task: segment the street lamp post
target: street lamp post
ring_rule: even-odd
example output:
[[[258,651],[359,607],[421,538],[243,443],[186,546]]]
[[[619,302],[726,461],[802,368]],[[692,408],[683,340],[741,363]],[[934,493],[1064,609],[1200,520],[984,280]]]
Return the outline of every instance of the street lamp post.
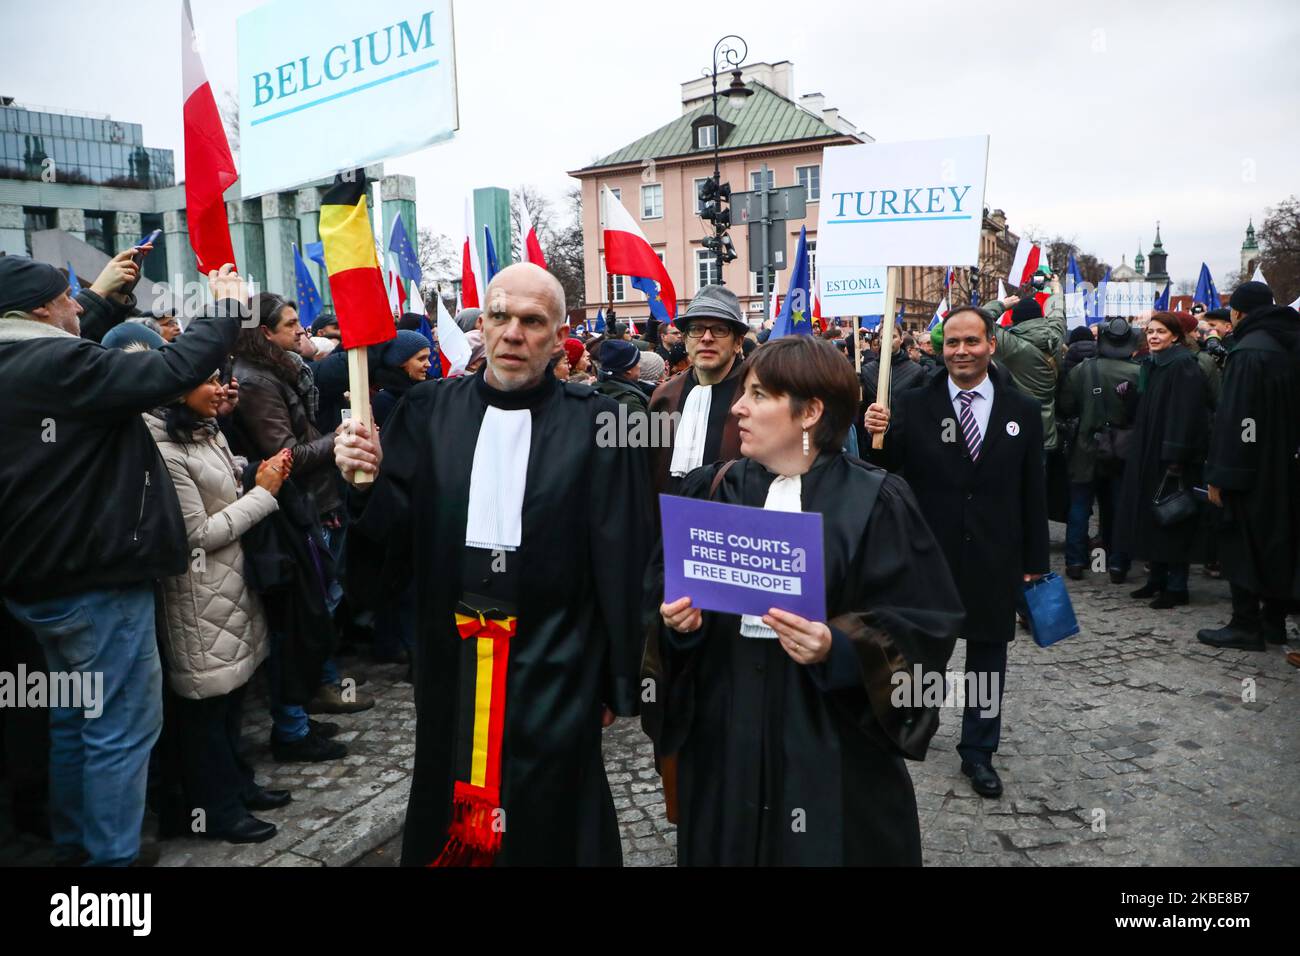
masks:
[[[728,249],[727,232],[730,221],[730,211],[722,209],[722,204],[730,199],[730,186],[721,182],[720,165],[721,122],[719,112],[718,77],[720,72],[732,72],[732,82],[724,92],[734,109],[741,109],[753,91],[747,88],[742,80],[740,67],[747,55],[747,43],[737,35],[727,35],[715,44],[711,69],[704,72],[711,77],[712,89],[713,144],[714,166],[712,180],[701,198],[705,200],[704,216],[713,220],[715,235],[704,243],[715,252],[718,284],[724,285],[723,264],[735,257],[735,252]]]

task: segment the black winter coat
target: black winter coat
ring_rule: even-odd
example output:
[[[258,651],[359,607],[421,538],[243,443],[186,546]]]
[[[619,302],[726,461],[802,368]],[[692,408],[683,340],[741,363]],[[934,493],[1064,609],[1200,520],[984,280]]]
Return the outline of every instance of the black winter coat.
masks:
[[[154,351],[127,353],[28,319],[0,319],[0,382],[5,390],[0,405],[0,593],[25,602],[103,588],[134,586],[156,578],[185,573],[189,555],[179,503],[168,472],[141,414],[196,387],[226,360],[239,328],[239,318],[234,315],[198,320],[174,342]],[[102,336],[108,329],[102,316],[95,334]]]
[[[1206,468],[1206,481],[1222,489],[1223,508],[1219,516],[1219,557],[1225,577],[1233,583],[1265,596],[1300,598],[1300,466],[1295,455],[1300,447],[1300,315],[1286,306],[1270,306],[1251,313],[1237,325],[1235,346],[1226,358],[1221,395]]]
[[[1211,410],[1209,385],[1194,355],[1182,345],[1173,345],[1146,358],[1140,377],[1139,395],[1129,458],[1126,463],[1114,546],[1133,558],[1163,563],[1194,563],[1204,559],[1203,521],[1197,515],[1173,526],[1161,526],[1155,519],[1152,504],[1171,464],[1182,466],[1182,482],[1188,489],[1200,484],[1208,437]],[[1164,490],[1171,491],[1177,486],[1172,478]]]
[[[245,533],[240,540],[245,556],[244,575],[247,586],[261,596],[271,630],[282,637],[280,694],[285,703],[304,705],[319,691],[321,667],[334,650],[335,632],[326,600],[328,582],[334,573],[333,562],[323,536],[312,499],[293,479],[284,482],[277,498],[280,507]],[[255,486],[257,462],[252,462],[244,469],[243,482],[245,492]]]
[[[1041,407],[1038,401],[1011,386],[1003,375],[990,370],[994,399],[978,462],[972,463],[959,429],[950,441],[958,419],[949,396],[947,372],[932,377],[924,387],[897,394],[883,450],[867,450],[872,461],[904,475],[946,558],[965,607],[966,619],[961,636],[970,641],[995,643],[1015,640],[1016,608],[1023,589],[1023,574],[1048,572],[1049,550]]]

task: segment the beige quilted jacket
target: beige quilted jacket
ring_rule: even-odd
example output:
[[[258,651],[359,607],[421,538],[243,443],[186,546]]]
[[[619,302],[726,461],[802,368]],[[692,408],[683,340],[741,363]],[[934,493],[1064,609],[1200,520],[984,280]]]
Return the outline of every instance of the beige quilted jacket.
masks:
[[[268,653],[267,626],[259,596],[246,587],[243,575],[244,559],[240,535],[279,508],[276,497],[259,486],[240,496],[233,457],[224,436],[197,429],[191,442],[175,442],[167,435],[163,421],[150,414],[143,415],[168,468],[180,502],[190,550],[189,573],[163,580],[167,630],[164,643],[172,688],[184,698],[203,699],[228,693],[247,682]]]

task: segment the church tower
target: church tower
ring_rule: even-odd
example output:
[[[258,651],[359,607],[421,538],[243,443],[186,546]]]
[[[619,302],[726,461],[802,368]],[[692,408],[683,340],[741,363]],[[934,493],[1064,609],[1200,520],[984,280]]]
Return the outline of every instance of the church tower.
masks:
[[[1167,255],[1162,243],[1160,232],[1160,225],[1157,221],[1156,237],[1147,260],[1148,269],[1147,276],[1148,281],[1157,282],[1166,282],[1170,280],[1166,265]]]
[[[1241,248],[1241,271],[1244,278],[1249,279],[1260,259],[1260,251],[1255,235],[1252,218],[1249,223],[1246,233],[1246,238]]]
[[[1138,276],[1145,277],[1144,257],[1141,250],[1142,243],[1139,238],[1138,249],[1135,258],[1134,268]]]

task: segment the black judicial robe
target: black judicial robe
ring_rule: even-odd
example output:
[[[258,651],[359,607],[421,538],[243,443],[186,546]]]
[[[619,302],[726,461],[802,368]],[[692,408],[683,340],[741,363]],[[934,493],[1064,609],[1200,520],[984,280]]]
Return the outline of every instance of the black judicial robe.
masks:
[[[943,673],[962,621],[961,603],[944,559],[905,482],[838,452],[821,455],[801,481],[803,511],[823,514],[827,610],[835,645],[827,662],[807,667],[794,663],[775,640],[740,636],[740,616],[705,611],[700,630],[686,636],[662,628],[669,695],[661,744],[679,759],[679,864],[692,865],[920,865],[921,846],[914,792],[903,758],[922,759],[939,720],[935,707],[893,707],[891,673],[920,664],[925,670]],[[713,500],[762,507],[774,475],[755,462],[740,459],[725,476]],[[682,495],[706,499],[718,464],[697,469],[683,479]],[[661,553],[647,575],[646,606],[663,600]]]
[[[1139,395],[1131,446],[1125,466],[1117,518],[1115,547],[1134,559],[1163,563],[1193,563],[1204,559],[1205,527],[1200,515],[1167,527],[1157,522],[1151,505],[1171,463],[1183,466],[1182,483],[1189,488],[1199,485],[1208,443],[1211,409],[1209,383],[1192,353],[1184,346],[1176,344],[1151,354],[1139,380],[1145,383]],[[1177,486],[1173,478],[1166,487],[1166,494]]]
[[[1300,466],[1295,455],[1300,447],[1300,316],[1287,306],[1271,306],[1252,312],[1236,327],[1236,342],[1225,363],[1223,385],[1206,468],[1206,482],[1221,488],[1224,505],[1219,518],[1219,559],[1226,579],[1255,593],[1275,598],[1300,598]]]
[[[519,550],[505,554],[518,568],[517,633],[510,644],[500,800],[506,816],[499,865],[620,865],[620,836],[600,750],[602,705],[623,716],[636,714],[641,642],[638,589],[652,540],[643,509],[626,506],[648,495],[645,473],[625,449],[596,447],[597,414],[617,407],[588,386],[557,382],[549,373],[540,386],[520,393],[490,389],[480,372],[477,376],[420,383],[397,405],[381,434],[385,458],[372,491],[348,497],[353,517],[346,544],[347,587],[367,607],[395,599],[414,576],[417,611],[415,656],[416,752],[402,855],[402,865],[428,865],[444,847],[452,801],[460,644],[453,617],[461,592],[469,486],[478,432],[488,404],[507,409],[530,408],[533,416]]]

